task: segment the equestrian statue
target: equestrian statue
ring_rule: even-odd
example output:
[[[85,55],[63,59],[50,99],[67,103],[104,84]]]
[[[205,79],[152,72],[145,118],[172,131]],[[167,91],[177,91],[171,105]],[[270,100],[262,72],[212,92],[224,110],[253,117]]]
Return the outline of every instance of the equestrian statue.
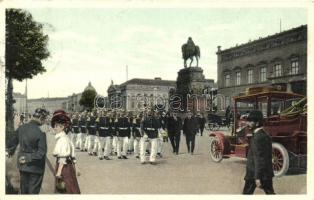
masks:
[[[193,61],[193,57],[197,58],[196,59],[196,67],[198,67],[198,61],[200,57],[200,50],[199,46],[195,45],[191,37],[189,37],[187,43],[182,45],[181,50],[182,48],[182,57],[184,60],[184,65],[185,69],[187,66],[187,62],[186,64],[187,59],[190,59],[191,61],[189,66],[190,68]]]

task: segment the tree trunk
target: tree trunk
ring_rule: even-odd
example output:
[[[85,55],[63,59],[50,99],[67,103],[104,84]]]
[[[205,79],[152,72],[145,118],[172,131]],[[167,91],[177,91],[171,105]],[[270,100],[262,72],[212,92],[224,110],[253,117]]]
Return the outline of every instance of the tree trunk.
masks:
[[[14,133],[14,113],[13,106],[14,102],[13,95],[13,86],[12,81],[13,81],[12,77],[9,77],[8,75],[8,81],[6,95],[6,131],[6,140],[7,140],[9,135],[13,133]]]

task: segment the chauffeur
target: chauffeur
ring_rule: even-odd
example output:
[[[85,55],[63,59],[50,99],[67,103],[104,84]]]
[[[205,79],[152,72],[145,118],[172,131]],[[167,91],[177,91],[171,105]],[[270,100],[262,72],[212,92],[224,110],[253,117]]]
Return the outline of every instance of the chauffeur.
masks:
[[[21,194],[39,194],[42,183],[45,170],[45,162],[47,150],[46,135],[45,133],[41,131],[39,126],[44,124],[49,113],[44,109],[40,108],[36,109],[32,119],[27,123],[22,125],[17,129],[16,134],[9,143],[8,150],[8,155],[13,155],[19,143],[20,146],[18,154],[18,163],[17,163],[20,173],[20,190]]]
[[[245,185],[243,190],[243,194],[253,194],[256,187],[261,187],[266,194],[274,194],[273,183],[272,179],[274,175],[272,165],[272,142],[271,138],[264,130],[262,126],[263,124],[263,116],[262,112],[258,111],[251,111],[247,118],[248,126],[252,132],[252,137],[250,140],[250,145],[247,158],[247,162],[245,180]]]

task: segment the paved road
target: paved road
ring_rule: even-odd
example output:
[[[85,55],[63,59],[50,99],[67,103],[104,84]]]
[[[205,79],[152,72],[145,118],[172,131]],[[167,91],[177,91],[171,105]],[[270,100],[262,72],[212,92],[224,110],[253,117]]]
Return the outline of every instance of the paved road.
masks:
[[[87,152],[77,152],[77,157],[78,161],[77,168],[81,174],[78,179],[81,190],[83,194],[240,194],[244,183],[243,179],[245,172],[245,160],[236,158],[225,159],[220,163],[214,163],[210,161],[208,154],[208,136],[197,136],[196,143],[195,154],[191,155],[187,154],[184,135],[181,139],[180,154],[176,156],[172,154],[170,142],[164,144],[164,157],[157,160],[158,164],[154,166],[149,164],[141,165],[138,159],[130,155],[128,160],[118,160],[115,156],[111,161],[100,160],[96,157],[87,155]],[[274,184],[275,192],[279,194],[306,194],[306,174],[295,174],[274,179]],[[44,184],[42,193],[52,193],[51,184],[51,173],[47,171]],[[47,134],[50,148],[48,156],[52,163],[54,163],[54,159],[51,155],[52,148],[54,141],[52,134]],[[257,189],[255,193],[262,194],[263,192]]]

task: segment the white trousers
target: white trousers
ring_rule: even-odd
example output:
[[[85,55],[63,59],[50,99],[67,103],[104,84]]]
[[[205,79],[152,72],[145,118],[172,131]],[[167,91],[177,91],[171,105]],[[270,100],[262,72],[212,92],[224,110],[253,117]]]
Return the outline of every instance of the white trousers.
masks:
[[[95,135],[87,135],[86,139],[86,143],[85,144],[87,145],[87,149],[88,153],[92,153],[93,149],[92,150],[94,143],[95,139]]]
[[[140,158],[141,162],[145,162],[146,160],[146,156],[145,156],[147,144],[149,143],[151,145],[150,154],[150,162],[154,162],[156,161],[157,149],[157,138],[149,139],[147,135],[144,135],[141,140],[140,143]]]
[[[117,145],[118,137],[117,136],[113,136],[112,145],[113,150],[112,148],[113,152],[117,152]]]
[[[131,151],[134,149],[134,139],[132,135],[129,140],[128,146],[128,150]]]
[[[72,132],[71,131],[70,138],[71,141],[74,145],[77,138],[77,134]]]
[[[158,134],[157,143],[157,153],[162,153],[163,143],[163,138],[161,133]]]
[[[109,156],[111,149],[111,140],[110,136],[108,137],[99,137],[98,153],[98,157],[102,157],[102,149],[104,149],[103,155],[105,156]]]
[[[117,156],[126,156],[128,148],[128,139],[129,141],[128,137],[118,137],[117,144]]]
[[[96,135],[94,137],[94,141],[93,152],[98,152],[98,151],[100,144],[100,137]]]
[[[140,144],[141,138],[140,137],[136,137],[135,139],[134,137],[134,143],[133,143],[134,145],[133,149],[134,147],[134,155],[139,156],[140,154]]]

